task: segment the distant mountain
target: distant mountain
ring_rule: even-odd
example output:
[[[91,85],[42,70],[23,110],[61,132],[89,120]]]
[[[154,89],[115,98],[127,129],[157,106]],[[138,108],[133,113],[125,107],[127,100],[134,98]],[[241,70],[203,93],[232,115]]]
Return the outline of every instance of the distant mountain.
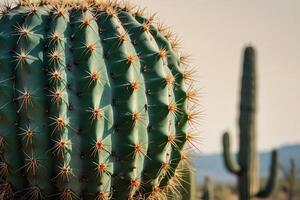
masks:
[[[223,158],[221,154],[212,154],[208,155],[198,155],[194,157],[194,164],[197,170],[197,178],[199,182],[202,182],[204,176],[209,175],[214,181],[219,182],[234,182],[236,179],[236,177],[227,171],[225,167],[223,162]],[[294,158],[297,166],[300,166],[300,145],[290,145],[288,146],[284,146],[278,149],[279,151],[279,160],[282,165],[289,168],[290,161],[289,163],[290,158]],[[264,178],[268,177],[269,172],[270,160],[270,152],[263,152],[259,154],[260,160],[260,178]]]

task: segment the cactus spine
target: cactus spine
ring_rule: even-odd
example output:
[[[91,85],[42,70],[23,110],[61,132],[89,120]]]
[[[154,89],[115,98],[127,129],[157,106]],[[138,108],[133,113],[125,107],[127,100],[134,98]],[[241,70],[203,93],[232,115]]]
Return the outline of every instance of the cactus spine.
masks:
[[[185,57],[181,57],[176,50],[177,40],[161,26],[156,25],[152,16],[148,18],[143,17],[140,9],[135,9],[128,4],[121,4],[115,1],[108,2],[67,0],[63,1],[51,0],[21,0],[15,8],[6,7],[1,13],[0,24],[0,165],[0,198],[5,199],[61,199],[65,200],[78,199],[88,199],[104,200],[109,199],[128,200],[146,198],[151,200],[168,198],[168,190],[173,195],[182,186],[180,172],[182,163],[186,162],[185,144],[193,141],[194,135],[189,133],[191,125],[197,119],[197,114],[191,109],[196,96],[192,88],[191,73],[186,67]]]
[[[275,149],[272,153],[272,159],[270,170],[270,176],[264,189],[261,189],[259,184],[258,163],[258,156],[256,150],[256,136],[255,123],[256,101],[256,88],[255,55],[255,51],[253,47],[247,47],[244,53],[244,57],[240,105],[240,115],[239,122],[240,134],[239,138],[240,146],[238,156],[238,163],[231,158],[230,151],[230,141],[229,134],[225,133],[223,136],[223,146],[224,150],[223,153],[225,165],[230,172],[238,176],[239,199],[246,200],[269,196],[273,189],[275,184],[277,173],[278,164],[277,152]]]

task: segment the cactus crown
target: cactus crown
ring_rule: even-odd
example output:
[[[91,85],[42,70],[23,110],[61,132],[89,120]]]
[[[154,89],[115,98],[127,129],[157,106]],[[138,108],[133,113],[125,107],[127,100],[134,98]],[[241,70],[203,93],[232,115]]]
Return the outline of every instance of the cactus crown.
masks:
[[[144,10],[125,3],[110,1],[39,0],[35,1],[20,0],[13,8],[8,5],[3,7],[0,19],[0,151],[0,175],[1,185],[0,194],[3,199],[95,199],[99,200],[110,199],[165,199],[170,194],[179,196],[177,187],[182,187],[181,163],[186,162],[187,158],[185,143],[195,146],[198,137],[193,132],[193,126],[200,114],[195,108],[198,103],[197,92],[193,87],[194,71],[190,70],[187,58],[178,53],[179,41],[163,26],[155,24],[154,15],[143,17]]]

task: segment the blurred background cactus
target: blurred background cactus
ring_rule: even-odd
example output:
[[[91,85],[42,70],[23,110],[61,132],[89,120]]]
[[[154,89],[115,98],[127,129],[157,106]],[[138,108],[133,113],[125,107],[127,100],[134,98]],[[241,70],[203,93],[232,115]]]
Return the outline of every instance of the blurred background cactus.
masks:
[[[177,192],[175,190],[176,195],[171,194],[175,192],[173,190],[168,191],[169,195],[168,196],[170,200],[198,200],[198,188],[199,186],[196,179],[196,170],[191,163],[181,163],[178,167],[179,169],[176,175],[176,176],[180,176],[176,183],[175,181],[173,184],[175,186],[179,184],[182,186],[178,188]],[[182,181],[178,182],[178,180],[180,180]]]
[[[270,195],[275,186],[276,178],[277,177],[278,159],[277,151],[275,149],[272,153],[272,163],[271,163],[269,179],[264,188],[260,187],[259,180],[260,182],[258,167],[258,156],[256,150],[256,128],[255,121],[257,85],[256,81],[255,56],[255,51],[253,47],[247,47],[244,53],[244,57],[242,78],[240,107],[239,128],[240,128],[238,162],[237,162],[231,157],[230,148],[230,141],[229,134],[225,133],[223,136],[223,153],[225,165],[229,171],[237,176],[238,182],[239,198],[245,200],[254,199],[257,197],[262,198]]]
[[[300,169],[297,168],[296,164],[295,159],[291,158],[290,161],[290,165],[288,168],[281,164],[280,165],[281,172],[283,173],[283,189],[287,194],[287,196],[288,200],[294,200],[299,198],[297,196],[300,194],[296,194],[297,181],[298,174],[299,176]]]
[[[202,199],[205,200],[214,200],[214,186],[212,181],[210,177],[208,176],[207,175],[204,179],[204,181],[202,189]]]

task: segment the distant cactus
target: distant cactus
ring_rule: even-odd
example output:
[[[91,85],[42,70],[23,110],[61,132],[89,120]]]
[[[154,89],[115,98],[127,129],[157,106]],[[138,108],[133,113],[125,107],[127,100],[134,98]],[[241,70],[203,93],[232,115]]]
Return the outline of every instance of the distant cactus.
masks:
[[[181,177],[177,176],[180,164],[186,161],[185,145],[196,137],[191,131],[191,126],[197,118],[195,95],[192,84],[193,75],[185,57],[178,50],[178,40],[165,27],[155,23],[153,16],[143,17],[143,10],[127,4],[115,1],[77,0],[20,0],[15,7],[4,6],[0,14],[0,181],[0,199],[64,199],[105,200],[109,199],[128,200],[146,198],[153,200],[158,199],[168,199],[166,190],[177,191],[181,186]]]
[[[272,161],[270,169],[270,176],[264,189],[260,188],[259,180],[258,161],[258,156],[256,150],[256,137],[255,122],[256,100],[256,83],[255,60],[255,52],[253,47],[246,47],[244,54],[244,58],[242,82],[241,92],[239,125],[240,129],[240,146],[238,156],[238,163],[231,158],[230,149],[230,141],[229,134],[225,133],[223,136],[224,159],[227,169],[238,177],[239,198],[242,200],[246,200],[265,197],[270,195],[275,185],[278,169],[278,158],[276,149],[272,153]]]
[[[203,200],[213,200],[214,198],[214,188],[213,183],[210,177],[206,176],[204,179],[204,183],[202,191],[203,194],[202,197]]]
[[[290,168],[285,168],[284,166],[280,165],[281,171],[283,172],[285,184],[285,189],[287,193],[288,197],[288,200],[294,200],[295,196],[296,183],[297,179],[298,172],[297,167],[295,161],[296,160],[292,158],[291,160],[290,158]]]
[[[175,193],[177,195],[172,195],[174,192],[174,190],[169,191],[169,200],[197,200],[198,185],[196,179],[195,169],[193,167],[190,162],[182,162],[178,167],[178,172],[174,175],[178,177],[178,179],[174,181],[176,182],[171,182],[174,186],[179,185],[178,189]],[[178,180],[182,180],[179,183]],[[175,199],[174,196],[176,196],[177,197]]]

